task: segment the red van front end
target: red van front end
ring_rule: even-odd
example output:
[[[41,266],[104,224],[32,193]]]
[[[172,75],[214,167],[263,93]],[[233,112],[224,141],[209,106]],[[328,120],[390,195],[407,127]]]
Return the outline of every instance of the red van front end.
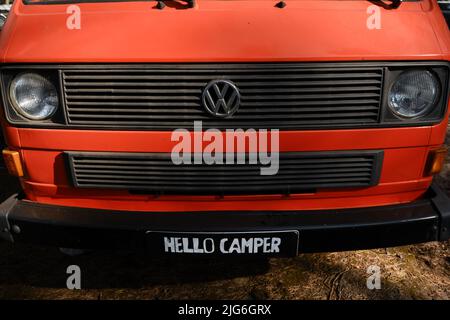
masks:
[[[450,235],[450,201],[432,181],[441,168],[447,153],[443,145],[447,130],[450,47],[450,33],[436,1],[392,2],[317,0],[287,1],[284,6],[268,0],[173,2],[73,2],[32,0],[16,1],[0,34],[2,113],[2,125],[7,144],[3,157],[10,172],[19,177],[23,191],[5,200],[0,207],[0,236],[9,241],[25,241],[71,248],[121,247],[148,248],[155,254],[292,256],[298,253],[384,247],[448,239]]]

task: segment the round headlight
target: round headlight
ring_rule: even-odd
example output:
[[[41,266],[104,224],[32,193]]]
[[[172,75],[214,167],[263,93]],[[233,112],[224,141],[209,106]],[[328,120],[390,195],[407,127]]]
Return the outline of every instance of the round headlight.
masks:
[[[439,81],[431,72],[423,70],[414,70],[402,73],[396,80],[389,91],[388,100],[388,104],[393,113],[402,117],[409,118],[415,118],[427,114],[435,105],[439,96]]]
[[[0,28],[1,30],[6,22],[7,16],[7,15],[2,12],[0,12]]]
[[[59,102],[57,90],[53,84],[48,80],[40,75],[33,73],[23,73],[16,76],[11,82],[9,91],[12,104],[15,110],[21,115],[29,119],[36,120],[42,120],[50,118],[57,110]]]

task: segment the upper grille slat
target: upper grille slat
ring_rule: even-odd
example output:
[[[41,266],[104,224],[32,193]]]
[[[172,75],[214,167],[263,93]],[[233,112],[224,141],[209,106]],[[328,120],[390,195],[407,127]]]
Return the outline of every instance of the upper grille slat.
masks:
[[[147,119],[166,119],[171,115],[165,115],[163,111],[162,114],[155,115],[131,114],[122,115],[112,114],[114,115],[104,113],[102,116],[105,119],[135,119],[139,121]],[[345,118],[349,117],[358,118],[369,118],[372,113],[370,112],[359,112],[357,113],[350,113],[342,114],[336,113],[332,115],[332,117],[337,118]],[[292,119],[296,118],[305,119],[316,119],[320,116],[313,114],[291,115],[293,114],[279,114],[278,117],[280,119]],[[205,115],[200,118],[196,115],[182,114],[184,115],[179,114],[178,117],[185,119],[191,119],[192,121],[202,119],[207,119]],[[77,115],[71,114],[71,118],[96,118],[98,115],[89,114]],[[263,114],[258,116],[259,119],[266,119],[273,120],[271,115]],[[241,115],[241,120],[253,119],[255,117],[252,115]],[[324,117],[320,117],[321,120]],[[328,117],[331,117],[329,114]]]
[[[288,175],[293,178],[311,176],[315,176],[319,170],[321,174],[327,174],[327,176],[332,176],[337,173],[340,174],[344,173],[347,174],[367,174],[369,177],[371,173],[370,168],[365,168],[357,170],[355,169],[338,170],[326,169],[318,170],[317,172],[314,170],[305,171],[287,170],[282,171],[284,175]],[[76,173],[78,177],[87,176],[93,176],[94,174],[98,176],[107,176],[110,174],[114,174],[114,176],[136,176],[136,179],[146,176],[142,172],[122,169],[119,175],[116,170],[106,170],[102,169],[77,169]],[[145,174],[150,174],[159,177],[166,177],[175,176],[180,178],[193,177],[198,177],[199,173],[198,171],[191,172],[189,171],[170,171],[150,170],[146,170]],[[227,171],[225,179],[234,179],[238,176],[244,176],[253,178],[254,173],[242,172]]]
[[[353,85],[369,84],[374,85],[381,85],[381,80],[343,80],[333,79],[335,80],[313,81],[282,81],[260,82],[242,82],[238,87],[281,87],[288,86],[292,87],[303,86],[315,87],[326,86]],[[139,87],[198,87],[203,88],[207,82],[140,82],[125,82],[121,81],[107,82],[70,82],[70,80],[65,79],[66,87],[83,87],[87,88],[96,87]]]
[[[350,78],[354,79],[367,78],[371,79],[380,75],[376,73],[347,73],[344,72],[340,73],[325,73],[303,74],[299,73],[293,74],[281,74],[261,75],[257,74],[249,75],[239,75],[222,73],[219,77],[228,78],[232,78],[237,81],[242,80],[283,80],[287,79],[292,80],[303,79],[301,80],[312,79],[343,79]],[[209,81],[211,76],[203,75],[199,76],[195,75],[183,75],[177,74],[175,75],[151,75],[151,76],[135,75],[131,76],[133,80],[148,80],[153,81],[157,80],[162,81],[179,81],[194,80]],[[90,80],[88,81],[97,80],[129,80],[131,75],[94,75],[90,74],[88,75],[66,75],[64,80]]]
[[[69,69],[61,71],[66,115],[69,126],[106,127],[146,130],[171,130],[179,128],[192,129],[194,120],[203,120],[203,128],[254,128],[295,129],[340,126],[364,126],[378,123],[380,110],[384,69],[380,67],[338,65],[331,67],[326,64],[275,64],[256,63],[248,64],[151,64],[135,68],[131,66],[105,66],[105,68],[85,67],[81,69]],[[229,80],[235,83],[241,93],[241,104],[239,109],[232,117],[224,119],[215,118],[204,110],[201,100],[202,91],[211,80]]]
[[[72,116],[78,113],[85,114],[100,112],[104,112],[105,114],[112,113],[140,113],[144,114],[147,113],[151,114],[155,113],[159,113],[164,114],[166,113],[193,114],[205,116],[200,110],[186,109],[174,108],[162,110],[158,109],[153,109],[149,110],[144,108],[137,109],[135,108],[126,110],[118,109],[113,109],[103,108],[79,108],[71,111]],[[314,113],[317,109],[313,107],[309,108],[304,108],[288,107],[286,108],[281,108],[277,109],[271,108],[258,109],[254,108],[249,108],[240,112],[243,114],[255,114],[275,112],[284,113]],[[376,107],[368,105],[370,106],[350,106],[340,107],[338,106],[333,108],[329,107],[322,108],[322,110],[327,110],[331,112],[361,111],[372,111],[377,109]]]

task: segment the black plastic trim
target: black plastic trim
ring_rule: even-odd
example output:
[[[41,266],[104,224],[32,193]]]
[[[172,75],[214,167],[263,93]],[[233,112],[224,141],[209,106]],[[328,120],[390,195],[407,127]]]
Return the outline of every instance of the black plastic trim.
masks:
[[[245,232],[299,230],[300,236],[299,252],[317,252],[364,249],[404,245],[438,240],[443,241],[448,239],[450,235],[439,230],[449,229],[450,199],[434,184],[422,199],[411,203],[387,206],[350,209],[311,211],[292,211],[198,212],[131,212],[72,207],[56,206],[21,200],[17,197],[8,199],[15,202],[13,206],[7,202],[0,205],[0,222],[7,215],[9,230],[14,242],[28,242],[72,248],[90,248],[117,247],[146,248],[146,231],[198,232]]]
[[[59,105],[58,109],[55,112],[49,119],[41,120],[31,120],[18,113],[12,105],[9,93],[9,86],[13,78],[24,71],[15,72],[1,71],[0,78],[1,76],[0,86],[2,94],[2,100],[7,121],[12,124],[24,123],[28,123],[34,127],[41,127],[57,125],[63,125],[67,124],[64,118],[65,113],[63,92],[61,84],[60,74],[55,70],[39,70],[37,73],[52,82],[55,86],[58,93]]]
[[[370,172],[370,180],[363,184],[350,181],[335,183],[330,182],[317,184],[313,186],[313,183],[304,189],[294,185],[290,186],[286,179],[284,184],[275,186],[268,182],[250,186],[241,185],[242,180],[237,177],[233,186],[224,187],[219,179],[216,186],[211,186],[207,188],[191,185],[195,179],[191,180],[185,186],[183,181],[179,180],[177,186],[165,189],[166,185],[162,183],[153,187],[145,187],[137,185],[130,186],[130,183],[88,183],[82,184],[78,182],[74,158],[89,159],[107,161],[112,158],[117,159],[123,157],[124,161],[143,160],[166,160],[165,164],[171,164],[170,153],[137,153],[115,152],[93,152],[65,151],[64,155],[66,159],[67,167],[69,175],[69,179],[76,188],[102,188],[125,189],[141,191],[143,193],[148,190],[147,194],[159,194],[218,195],[267,194],[292,194],[308,192],[312,190],[327,188],[363,188],[377,185],[380,179],[384,156],[384,150],[357,150],[353,151],[331,151],[309,152],[280,152],[279,157],[279,174],[283,169],[283,160],[285,159],[301,161],[310,158],[316,158],[325,159],[329,158],[364,157],[370,157],[372,164]],[[271,176],[258,176],[269,180]],[[328,178],[325,173],[317,173],[320,175],[325,175],[324,179]],[[207,176],[198,174],[198,178]],[[328,169],[334,168],[331,163]],[[177,165],[173,165],[173,169],[177,169]],[[97,172],[92,172],[93,176],[97,175]],[[342,178],[347,178],[344,172]],[[206,167],[213,168],[214,164]],[[116,173],[121,173],[119,168]],[[219,193],[217,189],[223,190]],[[160,165],[164,168],[164,163]],[[131,177],[129,181],[134,181]],[[194,169],[195,165],[190,166]],[[246,159],[249,158],[247,153]],[[228,167],[232,168],[232,164]]]
[[[439,239],[440,241],[444,241],[450,238],[450,200],[447,196],[443,190],[436,185],[433,185],[431,189],[432,195],[431,201],[433,205],[440,214],[440,218]]]
[[[438,0],[438,4],[439,4],[443,14],[450,29],[450,3],[444,3],[444,1]]]
[[[403,61],[399,62],[385,61],[371,61],[369,62],[314,62],[306,63],[302,62],[298,63],[293,62],[267,63],[175,63],[172,64],[168,63],[163,64],[159,63],[115,64],[39,64],[11,64],[3,65],[0,69],[3,73],[4,70],[40,69],[49,70],[57,69],[58,70],[103,69],[106,67],[114,69],[138,69],[164,66],[175,69],[178,66],[184,67],[190,65],[210,67],[224,67],[224,65],[239,66],[263,65],[270,66],[274,66],[278,65],[314,68],[319,67],[385,67],[384,78],[390,69],[405,70],[408,68],[428,68],[433,70],[437,68],[445,69],[445,74],[439,77],[443,90],[437,109],[439,114],[432,114],[435,118],[428,120],[421,119],[409,121],[399,119],[395,119],[390,122],[381,122],[373,124],[343,125],[314,125],[313,127],[303,126],[284,126],[279,129],[283,131],[298,130],[303,130],[307,131],[312,130],[329,129],[359,129],[382,128],[427,126],[434,125],[442,122],[447,109],[449,82],[449,75],[450,63],[446,61]],[[35,128],[49,128],[73,130],[110,130],[133,131],[170,131],[174,129],[166,126],[146,128],[139,126],[116,127],[112,125],[74,125],[70,125],[63,123],[47,123],[19,122],[15,121],[9,117],[7,112],[7,121],[11,124],[18,127]],[[389,85],[388,81],[385,81],[381,99],[382,103],[380,113],[382,117],[381,120],[385,120],[387,108],[386,101],[386,89]],[[60,92],[63,92],[60,81]],[[64,122],[68,122],[66,118]]]

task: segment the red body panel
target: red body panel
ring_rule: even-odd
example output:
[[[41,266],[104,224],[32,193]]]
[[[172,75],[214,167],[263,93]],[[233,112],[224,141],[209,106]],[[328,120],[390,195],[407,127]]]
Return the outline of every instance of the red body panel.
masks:
[[[232,1],[200,0],[195,9],[182,9],[168,8],[164,10],[154,9],[155,2],[84,3],[78,4],[81,10],[81,30],[66,29],[67,5],[22,5],[19,0],[3,32],[8,35],[0,40],[0,52],[5,62],[142,62],[281,61],[395,60],[440,60],[448,58],[449,35],[437,3],[405,3],[397,10],[381,10],[381,30],[371,30],[367,29],[368,7],[372,4],[367,1],[332,1],[304,0],[290,1],[287,7],[281,10],[274,7],[274,2],[266,0]]]
[[[94,3],[78,4],[82,13],[80,30],[67,30],[66,25],[68,5],[24,5],[17,0],[10,17],[0,36],[0,58],[4,63],[151,62],[309,61],[416,60],[450,61],[450,37],[447,27],[435,1],[403,3],[398,10],[381,10],[382,29],[370,31],[367,27],[367,10],[371,3],[367,1],[290,1],[285,9],[275,9],[273,1],[221,1],[199,0],[195,9],[178,9],[169,7],[164,10],[156,10],[154,2]],[[375,206],[409,202],[420,198],[431,183],[431,177],[424,177],[424,167],[428,151],[443,143],[447,126],[445,119],[438,125],[421,127],[345,130],[287,131],[280,133],[280,151],[370,150],[379,148],[385,152],[380,184],[371,188],[344,190],[321,190],[314,194],[303,194],[288,196],[232,196],[221,198],[201,196],[170,196],[156,197],[130,194],[126,191],[96,190],[84,190],[71,188],[61,151],[170,152],[174,144],[170,138],[171,132],[70,130],[14,128],[4,121],[4,131],[10,148],[21,150],[26,173],[22,184],[28,199],[45,203],[74,206],[141,211],[286,210],[328,209]]]

